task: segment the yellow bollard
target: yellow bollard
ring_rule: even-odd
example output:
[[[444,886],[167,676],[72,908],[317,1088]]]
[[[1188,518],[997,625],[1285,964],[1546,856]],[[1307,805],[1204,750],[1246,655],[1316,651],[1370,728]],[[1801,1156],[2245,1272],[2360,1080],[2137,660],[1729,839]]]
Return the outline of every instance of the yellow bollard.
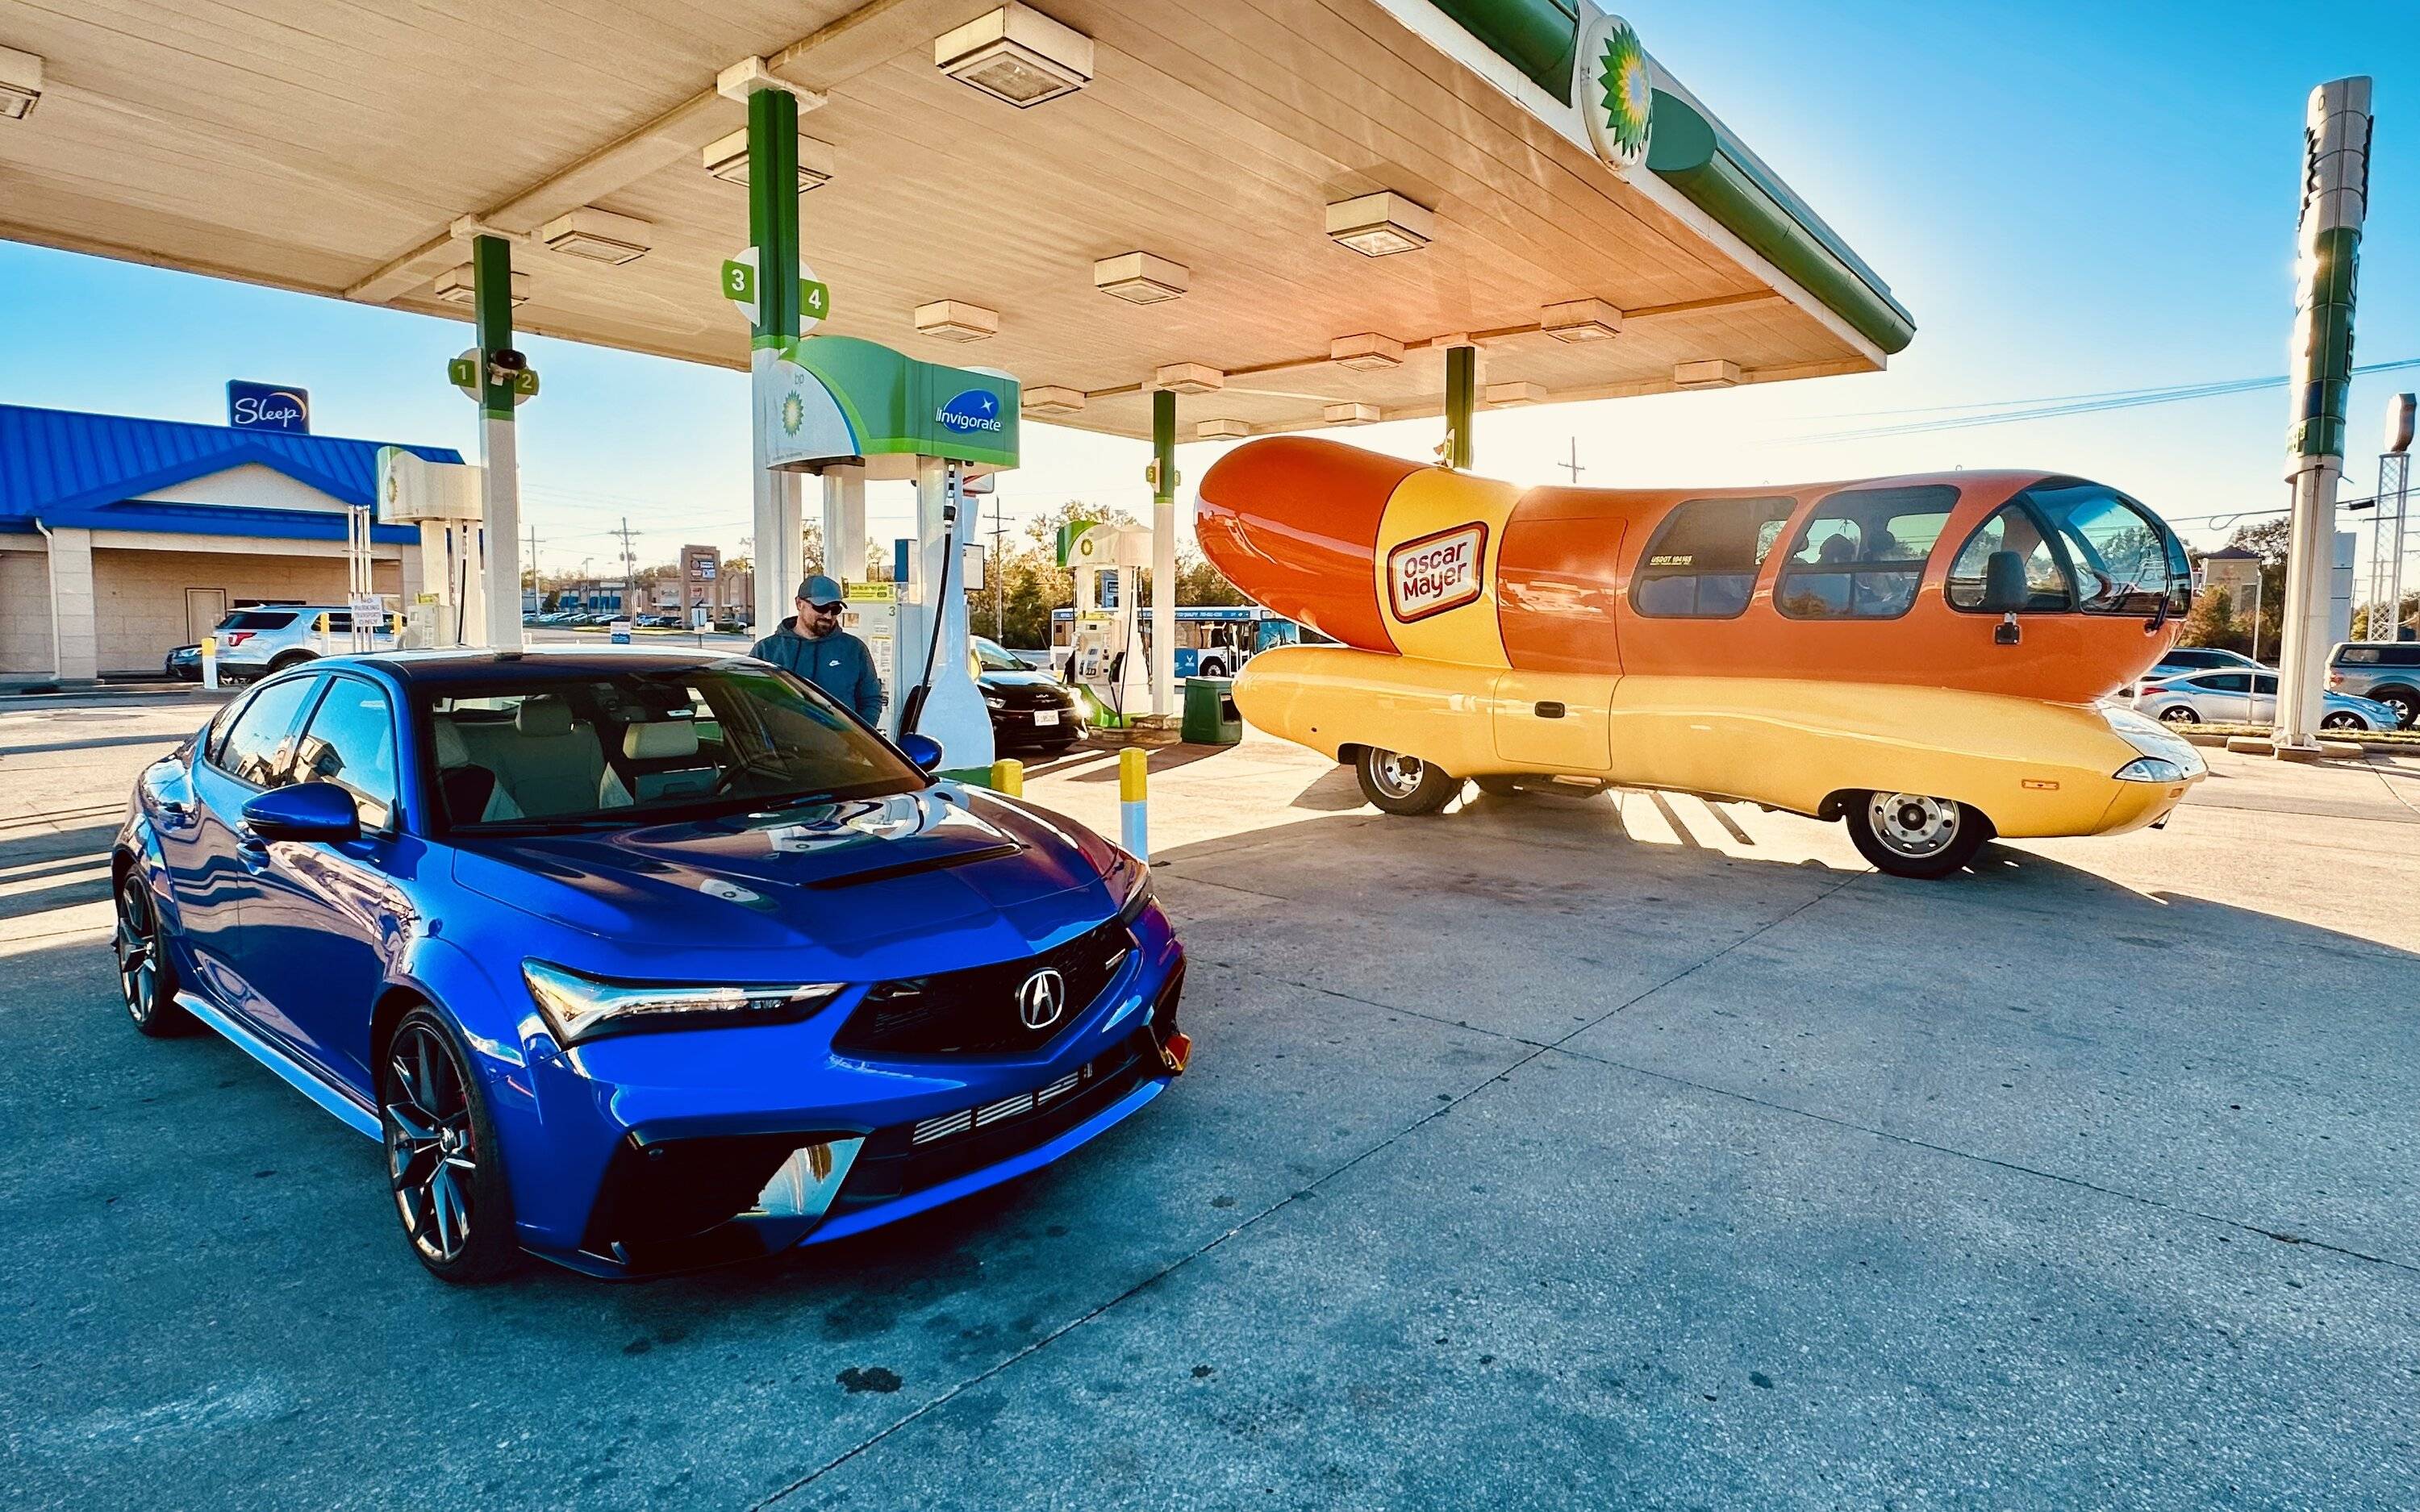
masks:
[[[199,659],[202,676],[202,686],[208,689],[218,689],[221,685],[217,656],[217,640],[215,636],[205,636],[199,643]]]
[[[1002,758],[992,764],[990,785],[993,791],[1014,797],[1022,797],[1024,771],[1021,761]]]
[[[1147,752],[1140,748],[1128,747],[1122,751],[1119,758],[1122,819],[1122,841],[1125,849],[1140,860],[1149,860],[1147,831]]]

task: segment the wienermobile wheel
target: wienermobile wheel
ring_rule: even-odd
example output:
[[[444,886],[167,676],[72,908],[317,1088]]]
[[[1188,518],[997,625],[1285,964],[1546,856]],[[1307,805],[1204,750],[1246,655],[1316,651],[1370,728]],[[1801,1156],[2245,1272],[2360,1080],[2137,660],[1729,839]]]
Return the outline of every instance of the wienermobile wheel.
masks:
[[[1843,816],[1856,848],[1869,862],[1886,873],[1916,879],[1939,878],[1967,866],[1993,831],[1988,819],[1978,810],[1953,800],[1911,794],[1869,793],[1849,805]]]
[[[1461,794],[1463,783],[1435,765],[1414,756],[1366,747],[1360,748],[1356,760],[1357,776],[1365,797],[1382,811],[1401,815],[1419,815],[1437,812]]]

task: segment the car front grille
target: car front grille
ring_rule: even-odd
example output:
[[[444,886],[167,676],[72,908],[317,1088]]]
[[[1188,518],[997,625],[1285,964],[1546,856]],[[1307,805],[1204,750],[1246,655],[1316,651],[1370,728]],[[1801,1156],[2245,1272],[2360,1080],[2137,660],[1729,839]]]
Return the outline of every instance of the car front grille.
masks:
[[[832,1047],[839,1054],[872,1057],[1011,1056],[1039,1051],[1082,1015],[1106,989],[1136,942],[1125,925],[1113,919],[1059,947],[1020,960],[876,984],[833,1037]],[[1032,977],[1047,968],[1060,972],[1065,987],[1060,1015],[1040,1029],[1028,1027],[1020,1014],[1019,991]]]
[[[1150,1060],[1147,1036],[1139,1034],[1036,1091],[920,1122],[879,1130],[869,1136],[834,1204],[835,1211],[914,1194],[1028,1151],[1068,1131],[1121,1098],[1158,1069]]]
[[[998,699],[1005,709],[1022,711],[1040,709],[1063,709],[1072,707],[1073,700],[1070,693],[1060,687],[1031,685],[1016,686],[987,686],[983,689],[986,697]]]

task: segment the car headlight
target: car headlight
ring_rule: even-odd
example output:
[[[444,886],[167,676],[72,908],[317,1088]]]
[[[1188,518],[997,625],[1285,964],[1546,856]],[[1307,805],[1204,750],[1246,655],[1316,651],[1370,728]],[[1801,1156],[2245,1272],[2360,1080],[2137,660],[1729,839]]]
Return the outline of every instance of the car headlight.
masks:
[[[1132,925],[1154,900],[1148,866],[1136,861],[1133,865],[1133,874],[1125,896],[1116,918],[1118,923]]]
[[[521,969],[526,985],[560,1043],[566,1045],[610,1034],[737,1025],[789,1023],[810,1016],[844,990],[836,983],[751,986],[621,982],[589,977],[535,960],[526,960]]]
[[[2186,775],[2185,769],[2175,762],[2157,757],[2142,757],[2129,763],[2114,774],[2117,780],[2156,783],[2170,783],[2182,780]]]
[[[2112,733],[2147,759],[2177,769],[2175,777],[2128,777],[2141,763],[2132,763],[2118,774],[2122,780],[2176,780],[2188,776],[2199,776],[2207,770],[2206,764],[2193,746],[2164,725],[2133,710],[2103,704],[2099,711]]]
[[[987,708],[994,710],[1003,710],[1006,706],[1004,700],[997,697],[985,696],[984,702]]]

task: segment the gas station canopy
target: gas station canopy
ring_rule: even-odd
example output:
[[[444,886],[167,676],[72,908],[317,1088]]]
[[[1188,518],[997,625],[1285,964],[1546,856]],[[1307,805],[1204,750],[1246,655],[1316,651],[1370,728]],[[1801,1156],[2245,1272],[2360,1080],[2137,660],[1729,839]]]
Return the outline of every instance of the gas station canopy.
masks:
[[[1148,438],[1154,388],[1187,393],[1184,440],[1440,413],[1448,347],[1478,346],[1487,407],[1876,370],[1914,330],[1879,278],[1617,22],[1577,0],[1045,0],[1035,10],[988,0],[520,1],[508,7],[278,6],[267,0],[84,0],[70,8],[0,4],[0,46],[39,58],[38,101],[22,118],[0,120],[0,237],[427,313],[468,316],[471,235],[512,237],[517,329],[737,368],[750,363],[750,331],[717,285],[718,270],[749,242],[744,93],[767,78],[800,96],[800,250],[832,300],[822,332],[867,338],[932,362],[1016,373],[1031,418]]]

